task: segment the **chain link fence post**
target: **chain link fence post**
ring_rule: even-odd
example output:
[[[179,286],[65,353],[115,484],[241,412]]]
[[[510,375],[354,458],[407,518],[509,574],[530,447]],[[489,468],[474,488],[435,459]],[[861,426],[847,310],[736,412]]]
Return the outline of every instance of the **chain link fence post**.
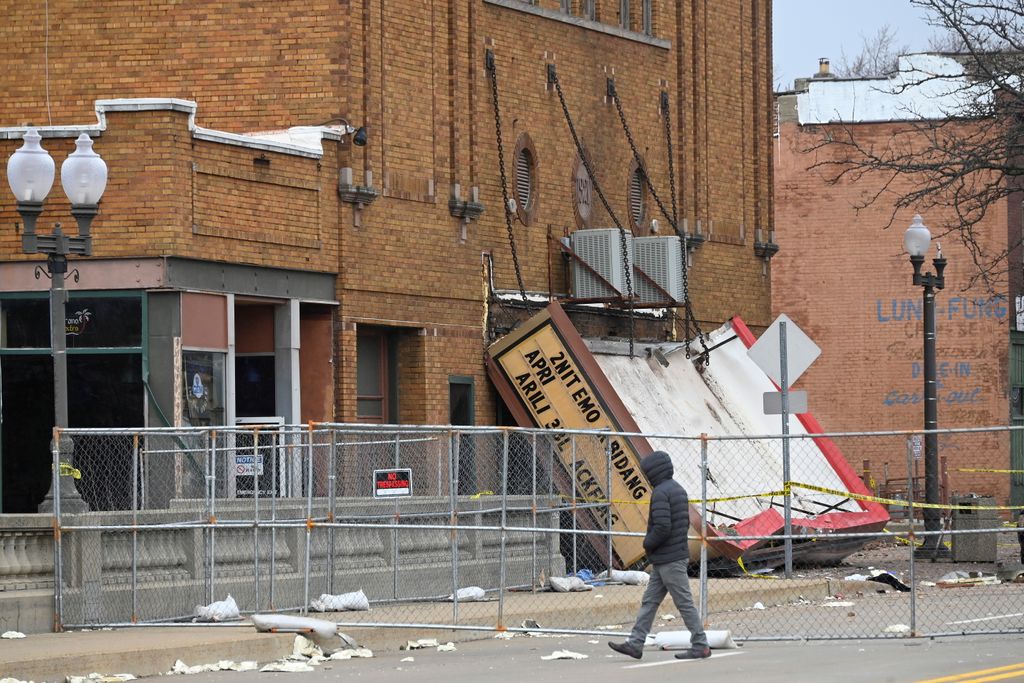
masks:
[[[63,631],[64,616],[63,611],[63,555],[62,536],[60,476],[60,429],[56,426],[53,430],[52,449],[52,486],[54,494],[53,509],[54,559],[54,632],[59,633]]]
[[[460,548],[458,532],[458,492],[460,484],[459,478],[460,462],[460,444],[461,440],[457,431],[449,429],[448,434],[451,469],[450,486],[451,513],[453,528],[453,541],[454,551],[452,557],[452,576],[453,582],[452,605],[453,624],[459,624],[459,602],[458,598],[459,580],[459,559]]]
[[[217,479],[216,475],[217,461],[217,431],[213,430],[211,434],[208,480],[209,489],[208,508],[209,539],[208,566],[208,591],[207,600],[208,604],[214,602],[215,582],[215,574],[216,536],[215,532],[216,516],[216,485]]]
[[[708,531],[707,514],[708,454],[708,437],[707,433],[701,433],[701,496],[700,569],[699,581],[700,597],[700,617],[703,625],[707,628],[708,620],[708,561],[707,538]]]
[[[914,509],[914,480],[913,451],[909,441],[906,448],[907,457],[907,479],[908,483],[907,498],[908,541],[907,545],[909,556],[910,602],[909,606],[910,632],[911,637],[917,635],[916,623],[917,619],[916,609],[917,605],[917,589],[915,558],[915,541],[914,524],[915,520]]]
[[[335,559],[335,544],[336,538],[334,525],[336,521],[336,464],[337,446],[335,429],[331,428],[329,432],[328,490],[328,506],[327,519],[331,525],[328,529],[327,586],[327,593],[334,595]]]
[[[605,501],[607,522],[607,536],[606,540],[607,548],[607,574],[610,578],[613,565],[613,541],[612,528],[613,524],[612,489],[612,478],[611,449],[613,438],[609,436],[605,440],[605,455],[606,475],[605,488],[607,501]],[[575,482],[575,471],[573,478]]]
[[[507,537],[508,474],[509,436],[508,429],[502,431],[502,455],[501,478],[501,524],[499,562],[499,597],[497,621],[497,627],[502,630],[504,622],[503,618],[505,594],[507,578],[506,563]]]
[[[139,436],[136,432],[133,436],[132,471],[132,540],[131,563],[131,623],[138,623],[138,511],[139,471]]]

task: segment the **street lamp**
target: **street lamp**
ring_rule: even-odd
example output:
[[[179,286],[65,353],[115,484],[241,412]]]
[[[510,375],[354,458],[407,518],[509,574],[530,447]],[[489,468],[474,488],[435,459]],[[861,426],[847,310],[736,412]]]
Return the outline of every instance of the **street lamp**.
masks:
[[[935,273],[922,273],[921,269],[931,240],[930,230],[923,224],[921,215],[915,215],[912,223],[904,235],[904,247],[909,254],[913,270],[913,284],[923,287],[923,308],[924,342],[923,354],[924,400],[925,502],[930,506],[939,504],[939,485],[937,429],[937,408],[935,290],[941,290],[944,286],[943,272],[948,262],[942,255],[941,246],[937,246],[937,255],[933,260]],[[941,543],[941,521],[939,509],[927,506],[924,510],[924,531],[937,533],[925,537],[924,543],[914,552],[917,556],[932,560],[948,556],[947,548]]]
[[[50,280],[50,327],[54,382],[54,405],[55,427],[68,428],[68,409],[65,305],[67,298],[64,281],[67,276],[67,257],[72,254],[88,256],[92,254],[91,222],[98,212],[98,204],[106,186],[107,176],[106,164],[92,149],[93,141],[83,132],[76,141],[76,150],[61,164],[61,184],[71,204],[71,213],[78,225],[78,236],[64,235],[59,222],[55,224],[53,233],[36,233],[36,223],[54,181],[54,161],[40,143],[41,137],[36,130],[30,128],[23,137],[24,144],[10,156],[7,166],[8,183],[17,201],[17,209],[23,220],[22,249],[25,254],[43,253],[47,255],[46,270],[36,266],[36,277],[45,274]],[[73,477],[60,471],[58,476],[66,476],[66,483],[62,483],[60,506],[63,512],[87,511],[87,506],[75,488]],[[65,462],[73,452],[73,444],[63,431],[58,445],[60,463]],[[39,510],[45,512],[53,510],[53,486],[51,481],[51,487]]]

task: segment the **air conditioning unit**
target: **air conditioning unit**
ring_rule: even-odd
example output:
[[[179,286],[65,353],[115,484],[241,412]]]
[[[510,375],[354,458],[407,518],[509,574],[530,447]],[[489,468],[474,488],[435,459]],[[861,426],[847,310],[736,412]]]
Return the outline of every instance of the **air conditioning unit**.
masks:
[[[571,248],[583,261],[615,289],[611,289],[582,264],[574,259],[572,264],[573,282],[573,290],[575,298],[603,298],[625,296],[627,292],[620,231],[616,228],[600,228],[574,231],[571,235]],[[626,231],[626,258],[631,269],[633,261],[632,234]]]
[[[684,266],[682,246],[678,237],[674,236],[634,237],[633,245],[636,261],[636,266],[649,276],[677,302],[682,302],[684,297],[682,271]],[[657,289],[643,276],[634,272],[633,282],[635,291],[640,303],[663,303],[666,299],[665,295]]]

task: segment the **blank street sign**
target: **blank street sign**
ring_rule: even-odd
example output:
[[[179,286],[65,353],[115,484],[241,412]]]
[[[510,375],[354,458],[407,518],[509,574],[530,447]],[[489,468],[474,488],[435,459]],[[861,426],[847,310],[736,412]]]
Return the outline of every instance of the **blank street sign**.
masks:
[[[821,353],[820,349],[786,314],[780,314],[777,318],[753,345],[747,351],[748,355],[777,385],[781,386],[780,339],[779,324],[785,321],[787,342],[787,377],[789,385],[793,385],[804,371],[808,368]]]
[[[765,415],[776,414],[782,415],[782,392],[763,392],[763,401],[764,411]],[[804,413],[808,412],[807,391],[789,391],[789,414],[795,414]]]

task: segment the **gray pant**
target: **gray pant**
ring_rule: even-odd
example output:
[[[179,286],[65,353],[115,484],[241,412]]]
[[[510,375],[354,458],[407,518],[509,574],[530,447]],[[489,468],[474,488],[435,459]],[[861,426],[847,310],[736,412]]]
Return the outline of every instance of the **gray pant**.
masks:
[[[674,603],[690,633],[691,647],[698,648],[708,647],[708,643],[698,611],[695,607],[689,587],[687,569],[688,563],[685,559],[674,562],[658,565],[652,565],[650,581],[643,596],[640,611],[628,640],[632,644],[642,647],[651,628],[659,607],[667,594],[671,594]]]

